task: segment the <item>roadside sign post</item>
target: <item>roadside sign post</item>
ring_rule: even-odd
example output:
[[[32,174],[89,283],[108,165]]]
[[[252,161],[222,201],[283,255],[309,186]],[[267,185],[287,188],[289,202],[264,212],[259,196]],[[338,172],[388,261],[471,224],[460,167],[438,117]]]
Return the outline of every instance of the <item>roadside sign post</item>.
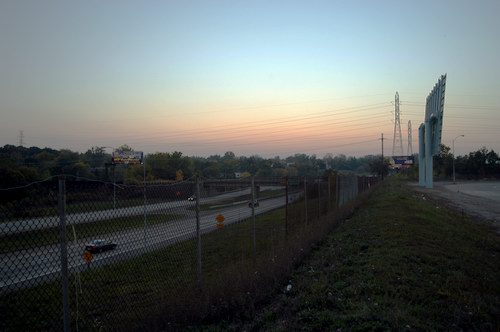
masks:
[[[147,227],[146,190],[146,178],[145,157],[143,151],[133,151],[121,150],[115,149],[112,154],[112,164],[116,166],[116,164],[135,165],[143,164],[143,203],[144,225],[143,237],[144,245],[145,249],[147,245]],[[115,209],[116,192],[114,188],[114,207]],[[112,175],[115,176],[115,174]],[[116,186],[116,184],[113,185]]]

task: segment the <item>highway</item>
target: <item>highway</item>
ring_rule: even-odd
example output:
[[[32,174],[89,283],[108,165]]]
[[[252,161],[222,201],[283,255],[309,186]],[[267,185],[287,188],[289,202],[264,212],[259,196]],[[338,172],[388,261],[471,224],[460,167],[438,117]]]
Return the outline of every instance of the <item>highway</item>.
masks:
[[[181,213],[184,217],[174,220],[159,224],[151,225],[144,227],[103,235],[102,237],[119,244],[115,250],[95,254],[91,266],[94,267],[113,263],[131,258],[196,236],[196,214],[193,208],[196,203],[183,201],[169,204],[168,211],[164,205],[155,204],[153,208],[147,209],[148,213]],[[0,288],[2,292],[32,286],[60,276],[60,248],[57,244],[0,254]],[[225,216],[224,224],[229,225],[251,217],[252,209],[248,207],[247,201],[241,201],[240,204],[228,205],[200,213],[200,227],[202,234],[216,230],[216,223],[215,218],[219,213]],[[73,237],[70,231],[68,235],[68,265],[70,272],[76,272],[88,268],[82,257],[85,243],[97,237],[80,239],[76,241],[70,241]],[[285,205],[285,200],[283,196],[259,201],[259,207],[254,208],[256,215],[268,212],[281,207]],[[201,204],[217,203],[222,200],[248,194],[248,189],[199,200]],[[290,201],[298,199],[300,194],[296,194],[289,197]],[[136,208],[131,211],[143,210]],[[127,207],[124,211],[130,211]]]
[[[113,218],[127,217],[136,215],[151,214],[163,211],[166,209],[172,209],[185,207],[187,201],[181,200],[177,200],[164,203],[149,204],[137,206],[121,208],[70,214],[66,214],[66,224],[86,223],[110,219]],[[45,216],[41,217],[9,221],[0,223],[0,235],[5,235],[38,230],[49,228],[59,227],[60,220],[60,216]],[[217,196],[204,198],[200,200],[200,204],[208,204],[212,202],[241,196],[246,194],[250,194],[250,188],[222,194]],[[263,187],[261,191],[274,189],[279,187]]]

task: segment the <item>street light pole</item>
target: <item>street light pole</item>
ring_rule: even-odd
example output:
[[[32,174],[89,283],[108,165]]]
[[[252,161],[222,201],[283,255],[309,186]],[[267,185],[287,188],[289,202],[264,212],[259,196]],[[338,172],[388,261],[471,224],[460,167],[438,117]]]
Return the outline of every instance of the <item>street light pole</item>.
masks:
[[[452,151],[453,157],[452,161],[453,175],[453,181],[454,185],[456,183],[455,172],[455,154],[454,143],[456,139],[460,137],[464,137],[466,135],[459,135],[453,139],[452,142]]]

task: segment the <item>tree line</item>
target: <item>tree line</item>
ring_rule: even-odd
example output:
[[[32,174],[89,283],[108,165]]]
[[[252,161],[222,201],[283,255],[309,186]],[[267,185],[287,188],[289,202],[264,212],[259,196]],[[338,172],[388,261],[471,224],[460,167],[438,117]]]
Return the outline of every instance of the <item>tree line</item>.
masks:
[[[93,147],[82,153],[65,149],[57,150],[49,148],[29,147],[6,145],[0,148],[0,179],[2,189],[26,184],[60,174],[70,175],[74,179],[86,179],[123,182],[127,183],[143,181],[145,172],[147,181],[179,181],[191,178],[196,174],[206,178],[227,179],[252,175],[266,177],[303,176],[320,176],[327,170],[343,170],[366,175],[378,172],[376,165],[381,156],[349,157],[341,154],[336,156],[329,154],[320,159],[316,155],[298,154],[284,158],[277,156],[273,158],[264,158],[257,155],[247,156],[236,156],[231,150],[221,155],[216,154],[208,157],[186,156],[181,152],[158,152],[145,155],[145,165],[112,165],[111,160],[111,151],[106,151],[106,147]],[[123,145],[117,149],[124,150],[133,150],[129,145]]]
[[[151,153],[145,156],[145,165],[112,165],[111,154],[105,147],[93,147],[82,153],[64,149],[58,150],[46,148],[6,145],[0,148],[0,188],[7,188],[23,185],[61,174],[71,175],[72,180],[87,179],[127,183],[142,182],[146,173],[146,181],[181,181],[199,175],[206,178],[229,179],[254,175],[264,177],[305,176],[319,176],[330,170],[351,172],[364,175],[386,175],[389,170],[389,158],[382,159],[380,155],[371,155],[360,157],[327,154],[321,159],[315,155],[297,154],[283,158],[277,156],[273,158],[263,158],[257,155],[247,156],[236,156],[231,150],[221,155],[216,154],[208,157],[186,156],[180,151]],[[500,167],[498,155],[484,147],[476,151],[455,158],[455,169],[458,178],[475,179],[490,177],[500,177]],[[436,178],[452,178],[453,157],[448,146],[442,145],[439,155],[434,157],[434,170]],[[129,145],[121,145],[120,150],[133,150]],[[416,166],[410,172],[419,173]]]
[[[461,179],[473,179],[496,178],[500,178],[500,159],[497,153],[493,150],[488,150],[485,146],[475,151],[471,152],[463,156],[456,156],[455,161],[453,158],[450,147],[442,144],[440,147],[440,153],[434,157],[434,173],[437,178],[451,178],[453,175],[453,163],[455,167],[456,178]]]

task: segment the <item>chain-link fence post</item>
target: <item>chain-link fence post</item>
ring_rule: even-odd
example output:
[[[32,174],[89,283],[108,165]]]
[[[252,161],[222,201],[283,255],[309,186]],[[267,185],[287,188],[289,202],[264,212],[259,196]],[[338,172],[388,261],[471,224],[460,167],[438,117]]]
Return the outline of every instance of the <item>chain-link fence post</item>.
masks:
[[[320,192],[321,178],[318,177],[317,181],[318,183],[318,220],[320,219],[321,213],[321,201]]]
[[[354,178],[353,192],[354,190],[353,199],[357,197],[359,193],[359,183],[358,179],[359,179],[356,175]]]
[[[328,188],[327,195],[328,193],[327,204],[327,211],[329,212],[331,209],[331,174],[328,174]]]
[[[58,206],[60,221],[60,249],[61,271],[61,275],[63,302],[63,314],[64,332],[70,332],[70,320],[69,297],[68,267],[67,247],[66,228],[66,196],[65,179],[64,175],[60,175],[58,183],[59,187],[58,194]]]
[[[285,176],[285,196],[286,200],[285,209],[285,236],[288,236],[288,214],[289,196],[289,185],[288,176]]]
[[[307,177],[304,177],[304,198],[305,214],[305,218],[306,226],[308,223],[308,214],[307,197]]]
[[[144,155],[143,160],[143,186],[144,184],[143,193],[143,203],[144,223],[144,248],[146,248],[146,239],[147,233],[146,235],[147,223],[147,213],[146,202],[147,204],[146,197],[146,160]]]
[[[252,212],[253,232],[253,251],[254,259],[256,256],[256,229],[255,210],[255,197],[254,180],[254,176],[252,176],[251,183],[251,202]]]
[[[339,195],[340,189],[339,191],[340,183],[340,175],[338,174],[336,174],[336,207],[337,209],[340,205],[340,200]]]
[[[196,223],[197,245],[197,271],[198,287],[201,289],[203,283],[202,266],[202,245],[201,238],[200,215],[200,186],[199,177],[196,177],[196,209],[195,207],[196,213]]]
[[[116,209],[116,164],[113,164],[113,209]]]

